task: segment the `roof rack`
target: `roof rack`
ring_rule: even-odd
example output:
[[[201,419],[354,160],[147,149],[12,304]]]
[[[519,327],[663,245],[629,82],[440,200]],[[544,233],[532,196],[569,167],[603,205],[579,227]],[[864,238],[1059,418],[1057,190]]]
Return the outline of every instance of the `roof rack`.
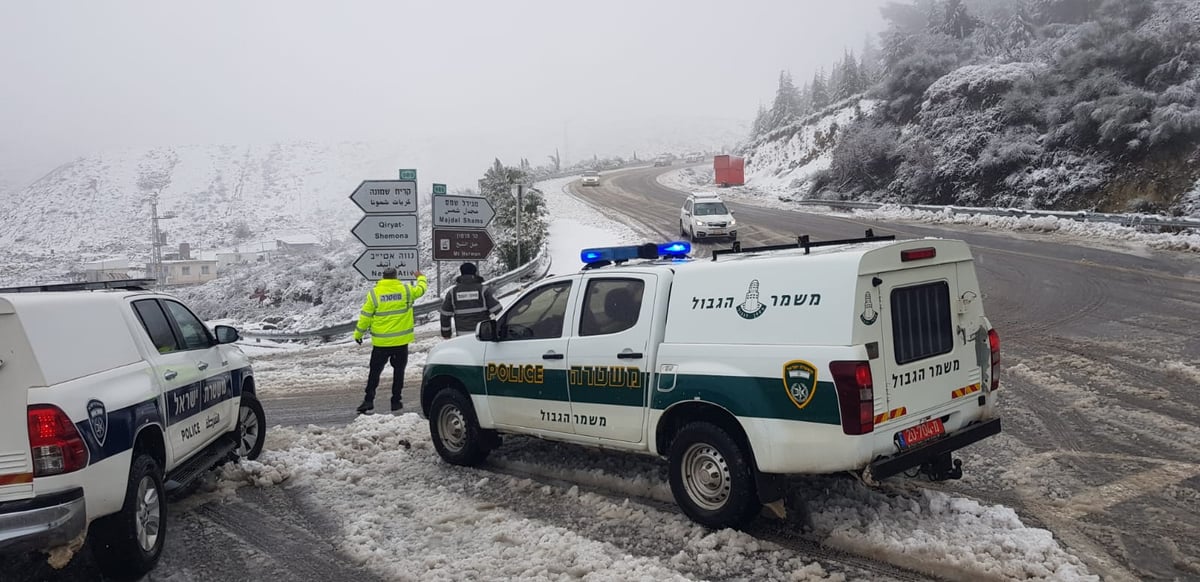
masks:
[[[734,241],[730,249],[717,249],[712,252],[712,260],[716,261],[719,256],[723,255],[798,249],[802,248],[806,255],[810,253],[810,249],[814,248],[866,242],[895,241],[895,235],[876,236],[872,229],[866,229],[864,238],[858,238],[811,242],[809,235],[802,235],[798,237],[796,243],[755,247],[742,247],[739,241]]]
[[[147,290],[156,283],[156,279],[148,278],[141,279],[130,279],[107,281],[62,283],[56,284],[34,285],[0,288],[0,293],[60,292],[66,291],[103,290]]]

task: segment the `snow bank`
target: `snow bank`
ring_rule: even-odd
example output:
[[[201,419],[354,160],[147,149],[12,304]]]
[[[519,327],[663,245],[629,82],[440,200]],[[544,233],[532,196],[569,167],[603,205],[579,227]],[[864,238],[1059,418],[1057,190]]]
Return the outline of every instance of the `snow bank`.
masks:
[[[1083,222],[1051,216],[1035,217],[1018,217],[955,213],[948,210],[937,212],[911,209],[890,205],[874,210],[854,210],[852,215],[861,218],[883,221],[903,221],[936,224],[960,224],[1000,230],[1054,233],[1078,239],[1117,240],[1139,243],[1153,249],[1195,252],[1200,252],[1200,234],[1185,233],[1181,234],[1150,233],[1112,223]],[[815,212],[816,208],[808,208]]]
[[[586,248],[611,245],[639,244],[646,239],[628,226],[608,218],[606,210],[595,208],[567,193],[567,186],[579,178],[573,176],[540,182],[534,186],[545,193],[547,205],[552,222],[549,231],[549,245],[552,263],[550,269],[551,274],[564,274],[579,271],[583,266],[579,252]]]
[[[738,532],[709,532],[679,516],[571,488],[563,489],[481,470],[449,466],[439,459],[430,441],[426,422],[413,414],[394,416],[380,415],[360,417],[348,426],[328,429],[314,426],[301,430],[273,428],[279,448],[266,451],[259,462],[244,462],[223,470],[220,486],[223,491],[239,485],[270,486],[279,483],[302,488],[315,502],[340,518],[342,538],[334,543],[354,561],[385,577],[398,580],[561,579],[604,580],[683,580],[701,577],[809,580],[843,580],[811,561]],[[601,537],[660,539],[680,546],[667,557],[640,555]],[[585,522],[619,527],[564,527],[553,522],[559,506],[580,512]]]

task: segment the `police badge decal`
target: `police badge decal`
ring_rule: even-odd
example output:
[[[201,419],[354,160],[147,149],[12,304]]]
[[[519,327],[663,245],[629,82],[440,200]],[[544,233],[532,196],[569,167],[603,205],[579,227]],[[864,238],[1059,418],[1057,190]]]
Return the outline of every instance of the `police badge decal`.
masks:
[[[817,385],[817,368],[809,362],[800,360],[788,361],[784,366],[783,375],[783,381],[785,389],[789,398],[797,408],[803,409],[810,403],[815,393]]]
[[[91,428],[94,436],[97,442],[100,446],[104,445],[107,434],[108,424],[107,412],[104,404],[100,400],[92,399],[87,404],[87,411]]]

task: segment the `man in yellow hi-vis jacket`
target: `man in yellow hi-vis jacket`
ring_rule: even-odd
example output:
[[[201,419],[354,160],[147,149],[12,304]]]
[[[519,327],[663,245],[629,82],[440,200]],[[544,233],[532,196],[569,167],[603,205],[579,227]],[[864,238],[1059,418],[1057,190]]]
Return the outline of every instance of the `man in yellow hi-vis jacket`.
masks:
[[[397,269],[387,268],[382,272],[382,277],[368,294],[362,308],[353,339],[361,346],[364,333],[370,333],[373,347],[369,365],[369,372],[364,401],[356,410],[361,414],[372,413],[376,392],[384,365],[390,361],[394,374],[391,397],[391,410],[395,412],[402,409],[401,393],[408,356],[408,345],[414,340],[414,324],[413,303],[427,291],[427,278],[418,271],[415,285],[408,285],[397,280]]]

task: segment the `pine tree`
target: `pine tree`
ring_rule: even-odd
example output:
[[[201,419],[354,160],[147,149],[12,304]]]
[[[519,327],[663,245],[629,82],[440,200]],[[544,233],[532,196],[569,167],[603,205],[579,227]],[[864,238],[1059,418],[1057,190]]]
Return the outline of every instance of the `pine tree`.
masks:
[[[752,126],[752,137],[759,137],[769,132],[769,112],[764,105],[760,104]]]
[[[962,0],[948,0],[944,9],[944,14],[939,31],[960,40],[965,39],[981,26],[981,22],[970,14]]]
[[[800,117],[800,95],[792,80],[790,73],[782,70],[779,77],[779,86],[770,113],[769,131],[780,128]]]
[[[520,253],[521,261],[527,261],[535,254],[545,240],[548,232],[547,211],[543,195],[527,187],[522,199],[523,207],[518,210],[516,198],[512,194],[512,185],[528,183],[528,175],[517,168],[503,166],[500,159],[496,159],[480,181],[481,195],[488,199],[496,212],[491,231],[504,271],[518,267],[518,249],[516,235],[517,216],[520,211],[521,228]]]
[[[1022,4],[1014,13],[1010,19],[1004,32],[1004,43],[1005,49],[1010,55],[1030,45],[1036,39],[1036,32],[1032,18],[1026,5]]]
[[[818,111],[824,108],[830,104],[830,97],[826,83],[826,76],[822,67],[814,76],[811,87],[811,100],[814,111]]]
[[[847,98],[862,92],[865,88],[860,73],[860,68],[856,58],[852,51],[846,50],[841,67],[840,85],[837,90],[838,100]]]
[[[868,36],[864,41],[862,52],[862,56],[859,65],[859,74],[864,90],[868,89],[876,83],[880,78],[882,74],[882,55],[880,50]]]

